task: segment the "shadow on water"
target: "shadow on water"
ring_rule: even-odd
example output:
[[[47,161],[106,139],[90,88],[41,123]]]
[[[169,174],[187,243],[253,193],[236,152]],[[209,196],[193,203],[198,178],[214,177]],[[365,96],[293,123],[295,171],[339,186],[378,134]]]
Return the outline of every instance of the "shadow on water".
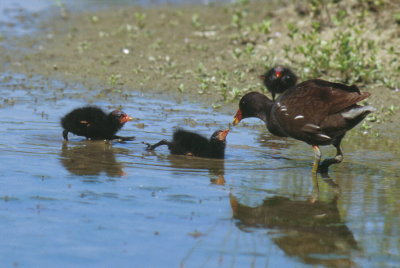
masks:
[[[70,173],[81,176],[90,176],[99,175],[103,173],[110,177],[120,177],[124,175],[123,164],[116,160],[115,154],[128,154],[128,149],[117,148],[113,147],[111,143],[102,141],[83,141],[82,143],[75,145],[71,145],[71,143],[63,142],[62,149],[60,155],[60,160],[62,164]]]
[[[315,265],[322,265],[338,267],[348,267],[356,265],[351,258],[353,251],[358,250],[358,246],[353,234],[341,218],[338,207],[338,198],[336,195],[331,201],[324,201],[316,200],[314,203],[309,200],[295,200],[282,196],[275,196],[264,199],[263,203],[255,207],[249,206],[242,203],[233,195],[230,195],[230,202],[233,214],[233,218],[237,220],[236,224],[238,228],[244,232],[251,232],[256,228],[266,229],[273,242],[289,256],[299,258],[303,263]]]

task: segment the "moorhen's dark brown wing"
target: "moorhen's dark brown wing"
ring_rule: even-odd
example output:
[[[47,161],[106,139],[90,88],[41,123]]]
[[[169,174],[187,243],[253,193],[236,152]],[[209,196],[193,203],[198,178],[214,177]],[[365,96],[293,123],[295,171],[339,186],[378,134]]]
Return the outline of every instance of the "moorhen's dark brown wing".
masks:
[[[338,113],[346,111],[360,101],[370,96],[369,92],[360,93],[356,91],[344,90],[347,86],[320,80],[310,80],[299,84],[294,88],[287,91],[277,100],[272,109],[272,117],[276,119],[279,126],[288,135],[306,142],[315,144],[326,143],[331,139],[325,129],[321,128],[322,121],[325,126],[336,125],[336,130],[341,127],[343,128],[342,134],[349,129],[343,117]]]

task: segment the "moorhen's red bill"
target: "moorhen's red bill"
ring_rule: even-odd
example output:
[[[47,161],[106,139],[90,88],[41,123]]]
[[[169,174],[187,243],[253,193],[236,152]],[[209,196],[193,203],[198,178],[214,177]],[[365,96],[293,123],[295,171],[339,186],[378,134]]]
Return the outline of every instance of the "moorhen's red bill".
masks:
[[[269,131],[276,136],[285,137],[291,137],[305,142],[313,146],[315,154],[315,159],[313,169],[313,173],[320,172],[327,175],[329,165],[340,163],[343,159],[343,154],[340,145],[342,139],[347,131],[351,129],[363,120],[367,115],[375,110],[373,107],[357,105],[357,103],[369,97],[371,93],[365,92],[360,92],[356,85],[349,86],[342,84],[329,82],[322,80],[316,79],[303,82],[287,90],[274,102],[264,95],[257,92],[251,92],[243,96],[239,103],[239,109],[234,118],[233,125],[238,124],[242,119],[250,117],[257,117],[265,122]],[[320,145],[328,145],[331,144],[336,147],[337,153],[335,158],[327,159],[319,165],[321,154],[319,148]]]
[[[180,129],[179,129],[174,132],[172,141],[162,140],[156,144],[152,145],[145,143],[147,146],[146,150],[153,150],[157,147],[163,145],[167,145],[169,150],[171,154],[180,155],[187,155],[199,157],[223,159],[225,155],[226,139],[227,134],[228,136],[229,129],[225,130],[221,130],[215,131],[209,139],[206,138],[196,133]]]
[[[275,98],[276,93],[277,94],[281,94],[289,88],[295,86],[297,82],[297,77],[294,73],[293,71],[288,68],[280,66],[278,66],[271,69],[264,74],[259,77],[263,80],[264,84],[272,95],[272,99],[274,102]]]
[[[122,127],[127,122],[132,120],[132,118],[123,112],[118,110],[113,111],[107,115],[104,111],[97,107],[91,106],[85,106],[87,107],[78,108],[73,110],[61,119],[61,124],[64,130],[63,133],[63,138],[68,142],[68,133],[70,132],[76,135],[85,137],[92,140],[102,140],[100,139],[110,140],[117,139],[125,141],[134,139],[136,137],[123,137],[115,135]]]

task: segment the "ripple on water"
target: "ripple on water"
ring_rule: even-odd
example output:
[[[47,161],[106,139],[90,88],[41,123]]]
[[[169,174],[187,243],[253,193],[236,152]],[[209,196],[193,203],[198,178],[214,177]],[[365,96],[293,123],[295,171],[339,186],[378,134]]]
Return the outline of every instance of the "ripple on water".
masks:
[[[67,87],[59,82],[13,75],[10,79],[0,79],[2,93],[0,111],[0,163],[1,167],[0,184],[0,229],[4,230],[0,246],[6,264],[18,263],[22,266],[48,266],[61,263],[75,267],[100,266],[128,266],[134,261],[142,266],[190,266],[200,264],[204,266],[300,266],[308,264],[334,266],[368,265],[368,260],[378,264],[385,260],[398,265],[399,246],[396,242],[400,234],[398,223],[399,170],[398,161],[392,157],[395,153],[382,151],[378,141],[375,147],[365,147],[352,142],[353,136],[344,141],[345,162],[332,168],[331,175],[341,189],[336,189],[319,179],[320,197],[313,196],[310,172],[313,155],[310,146],[291,140],[272,137],[258,120],[253,120],[232,129],[229,135],[225,161],[181,156],[170,156],[167,147],[160,147],[153,153],[146,152],[142,141],[151,143],[171,138],[174,127],[180,127],[200,133],[208,137],[218,128],[226,128],[233,117],[195,104],[150,98],[135,92],[126,99],[95,100],[96,90],[81,94],[85,89],[78,85],[68,85],[68,89],[52,90]],[[123,136],[136,135],[136,141],[123,143],[85,140],[73,135],[68,143],[62,141],[60,118],[70,110],[91,102],[111,111],[119,105],[136,119],[121,130]],[[324,157],[334,154],[333,149],[323,149]],[[319,227],[318,232],[309,232],[310,226]],[[379,237],[384,237],[386,242],[381,244]],[[158,257],[149,259],[149,252]],[[384,244],[390,245],[390,255]],[[370,137],[355,137],[364,140]]]

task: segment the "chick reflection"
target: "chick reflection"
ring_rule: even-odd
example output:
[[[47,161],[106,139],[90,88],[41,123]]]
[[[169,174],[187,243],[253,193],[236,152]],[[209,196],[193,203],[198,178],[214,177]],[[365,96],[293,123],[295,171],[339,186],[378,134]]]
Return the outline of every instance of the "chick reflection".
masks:
[[[126,151],[128,150],[114,148],[110,143],[102,141],[91,141],[86,143],[85,141],[83,145],[71,146],[69,148],[67,143],[63,143],[60,160],[63,166],[71,173],[82,176],[89,175],[98,175],[104,171],[108,177],[120,177],[125,175],[122,164],[117,162],[114,153],[122,151]]]
[[[208,170],[210,178],[211,183],[221,185],[225,185],[224,172],[224,159],[211,159],[192,157],[183,156],[169,155],[168,159],[172,167],[180,169],[184,168],[187,169],[193,169]]]
[[[237,225],[240,230],[250,233],[252,228],[261,228],[278,229],[279,233],[274,233],[272,237],[272,241],[289,256],[300,258],[301,261],[307,264],[347,267],[355,265],[351,259],[351,251],[357,249],[357,244],[352,233],[341,219],[337,206],[337,200],[336,196],[331,202],[325,202],[317,201],[313,203],[306,200],[291,200],[285,197],[275,196],[264,200],[260,206],[256,207],[250,207],[240,203],[232,194],[230,200],[234,218],[238,220]]]
[[[214,159],[195,157],[191,156],[173,155],[169,155],[166,157],[169,162],[171,167],[178,170],[182,169],[201,170],[208,170],[211,183],[221,185],[225,184],[224,172],[225,174],[224,165],[224,159]],[[162,155],[158,157],[163,158]]]

